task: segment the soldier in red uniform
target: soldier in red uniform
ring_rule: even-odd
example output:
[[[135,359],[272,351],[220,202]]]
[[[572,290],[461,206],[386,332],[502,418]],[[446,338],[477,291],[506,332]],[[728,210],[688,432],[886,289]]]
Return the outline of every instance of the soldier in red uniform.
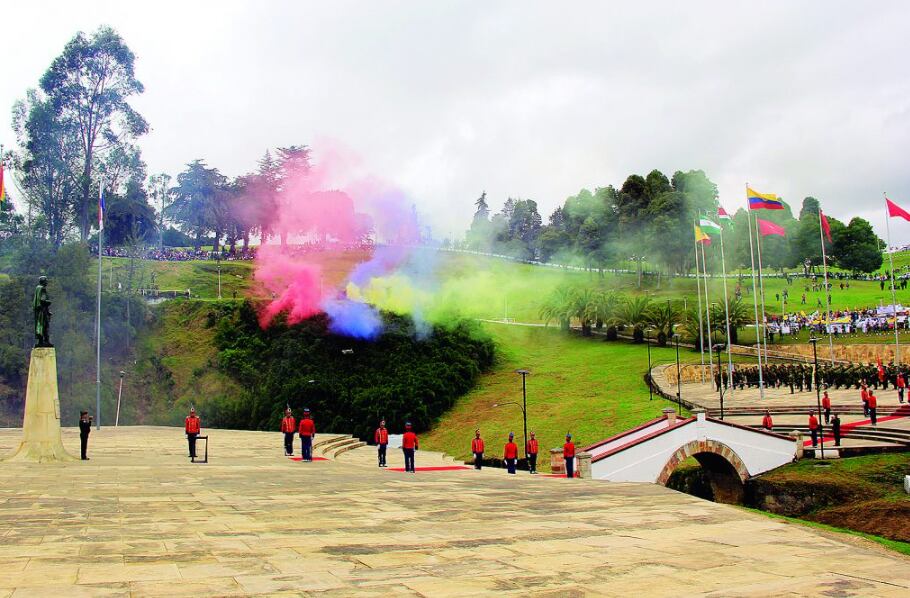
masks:
[[[293,417],[291,408],[287,407],[284,418],[282,420],[280,429],[284,436],[285,455],[290,457],[293,453],[293,442],[295,433],[297,429],[296,419]]]
[[[405,472],[416,473],[415,464],[415,453],[418,449],[418,440],[416,435],[412,430],[411,422],[406,422],[405,427],[405,432],[402,437],[402,450],[404,455],[405,467]]]
[[[309,409],[305,407],[302,419],[300,420],[298,432],[301,440],[302,448],[302,461],[307,462],[312,462],[312,444],[316,432],[314,423]]]
[[[773,429],[773,421],[769,410],[767,410],[762,420],[762,426],[765,430],[772,431]]]
[[[574,478],[575,452],[575,446],[572,440],[572,434],[566,434],[566,441],[563,447],[563,455],[565,460],[566,478]]]
[[[514,441],[514,433],[510,431],[508,441],[504,447],[503,458],[506,464],[507,468],[509,474],[516,474],[516,466],[518,455],[518,448]]]
[[[388,440],[388,432],[384,418],[379,424],[379,428],[375,431],[374,440],[378,448],[378,465],[380,468],[387,467],[386,459]]]
[[[877,425],[877,398],[871,390],[868,397],[868,405],[869,415],[871,422],[873,426]]]
[[[819,428],[818,421],[813,411],[809,411],[809,415],[808,426],[810,431],[812,442],[812,446],[816,448],[818,441]]]
[[[827,389],[822,396],[821,403],[824,413],[825,424],[828,424],[830,422],[831,410],[831,401]]]
[[[471,443],[471,451],[474,456],[474,465],[475,469],[480,470],[482,469],[482,462],[484,450],[484,442],[481,436],[480,429],[475,430],[475,437]]]
[[[201,430],[201,420],[196,414],[195,408],[191,406],[190,414],[185,419],[185,432],[187,436],[189,448],[189,455],[192,460],[196,457],[196,440]]]
[[[904,403],[904,394],[907,386],[906,381],[903,374],[899,372],[896,379],[896,385],[898,392],[899,403]]]
[[[536,467],[539,449],[539,443],[535,436],[535,432],[530,432],[530,438],[527,443],[526,451],[528,459],[529,470],[530,474],[537,474]]]
[[[863,407],[864,415],[868,417],[869,413],[868,401],[869,391],[867,386],[864,381],[861,388],[861,399],[863,403]]]

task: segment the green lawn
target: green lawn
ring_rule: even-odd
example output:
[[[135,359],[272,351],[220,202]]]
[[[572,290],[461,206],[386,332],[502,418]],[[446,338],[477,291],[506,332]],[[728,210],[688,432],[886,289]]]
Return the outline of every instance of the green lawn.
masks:
[[[514,370],[521,368],[531,370],[527,383],[529,430],[535,430],[540,441],[542,468],[549,468],[548,449],[562,446],[566,432],[572,432],[577,447],[585,446],[660,415],[663,408],[676,405],[655,397],[650,401],[647,387],[642,378],[648,366],[646,346],[581,338],[551,329],[487,324],[483,326],[497,342],[498,358],[493,370],[482,376],[474,389],[469,393],[423,437],[421,446],[465,459],[469,457],[470,441],[476,428],[481,428],[490,456],[500,456],[509,431],[515,431],[521,446],[522,420],[520,409],[513,405],[493,407],[497,403],[522,400],[521,378]],[[652,356],[655,363],[675,361],[675,349],[653,347]]]

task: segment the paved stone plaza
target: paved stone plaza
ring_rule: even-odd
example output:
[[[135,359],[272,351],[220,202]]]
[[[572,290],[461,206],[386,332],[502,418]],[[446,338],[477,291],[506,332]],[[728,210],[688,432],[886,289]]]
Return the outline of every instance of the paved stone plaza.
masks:
[[[89,462],[54,465],[3,464],[0,489],[0,596],[145,596],[269,594],[347,596],[390,596],[401,595],[630,596],[750,595],[907,596],[910,591],[910,559],[849,536],[824,534],[728,506],[710,503],[657,486],[506,475],[501,469],[401,473],[373,468],[372,449],[361,448],[331,460],[304,464],[284,458],[280,434],[211,430],[210,464],[189,464],[183,432],[177,428],[128,427],[92,433]],[[6,453],[19,441],[19,429],[0,431],[0,451]],[[418,453],[417,466],[446,464],[441,456]],[[78,453],[77,432],[67,428],[63,441],[72,453]],[[397,451],[390,451],[390,467],[401,462]]]

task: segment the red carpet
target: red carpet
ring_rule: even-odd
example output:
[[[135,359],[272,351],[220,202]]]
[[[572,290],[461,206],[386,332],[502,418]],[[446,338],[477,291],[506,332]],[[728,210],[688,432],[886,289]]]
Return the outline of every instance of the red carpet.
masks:
[[[472,468],[465,466],[436,466],[434,467],[415,467],[415,471],[421,472],[422,471],[442,471],[465,470]],[[406,470],[402,467],[403,468],[387,468],[388,471],[404,472]]]
[[[903,405],[896,410],[891,415],[877,418],[877,423],[890,421],[910,416],[910,406]],[[850,430],[859,426],[867,425],[871,424],[871,419],[866,419],[841,425],[841,439],[846,438],[847,434]],[[833,435],[826,433],[823,439],[826,444],[834,441]],[[812,443],[811,439],[804,441],[804,446],[811,447]],[[830,430],[830,424],[824,426],[825,430]]]
[[[325,461],[329,459],[322,457],[313,457],[313,461]],[[302,457],[290,457],[290,460],[300,462],[302,461]]]

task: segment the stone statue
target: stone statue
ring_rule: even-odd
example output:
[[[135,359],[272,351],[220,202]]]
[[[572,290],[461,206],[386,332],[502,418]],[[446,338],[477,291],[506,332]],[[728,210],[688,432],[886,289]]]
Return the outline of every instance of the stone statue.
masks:
[[[53,347],[49,339],[49,331],[51,315],[50,308],[51,302],[48,297],[47,288],[47,276],[41,276],[34,295],[33,306],[35,322],[35,327],[36,347]]]

